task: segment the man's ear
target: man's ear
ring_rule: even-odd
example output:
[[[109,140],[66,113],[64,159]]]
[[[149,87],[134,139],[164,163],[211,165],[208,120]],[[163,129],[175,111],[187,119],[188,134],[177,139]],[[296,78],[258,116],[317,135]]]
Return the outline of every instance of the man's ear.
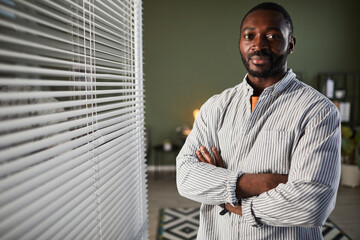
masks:
[[[296,43],[296,38],[295,36],[291,36],[290,38],[289,45],[288,54],[291,54],[294,50]]]

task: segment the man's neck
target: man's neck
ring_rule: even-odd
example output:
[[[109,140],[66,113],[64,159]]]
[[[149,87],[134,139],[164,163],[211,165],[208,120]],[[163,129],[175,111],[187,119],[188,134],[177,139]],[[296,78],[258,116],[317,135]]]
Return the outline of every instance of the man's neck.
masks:
[[[247,79],[250,86],[254,89],[254,93],[253,96],[259,96],[263,91],[266,88],[277,83],[278,82],[284,77],[286,72],[282,72],[278,74],[270,77],[264,78],[253,77],[249,73]]]

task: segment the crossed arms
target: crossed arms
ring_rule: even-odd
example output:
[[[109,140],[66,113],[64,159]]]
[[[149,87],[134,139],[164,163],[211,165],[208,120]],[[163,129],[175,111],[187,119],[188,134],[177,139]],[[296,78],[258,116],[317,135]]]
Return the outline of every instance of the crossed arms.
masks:
[[[235,192],[238,199],[250,197],[255,196],[268,191],[276,187],[281,183],[286,183],[288,179],[288,174],[279,175],[281,174],[259,173],[261,174],[244,174],[237,180]],[[220,154],[216,147],[212,147],[211,150],[215,158],[214,160],[211,155],[205,146],[201,146],[195,153],[201,163],[202,162],[207,163],[219,167],[223,167],[222,159]],[[226,203],[225,208],[229,211],[238,215],[242,215],[242,210],[241,205],[234,206],[230,203]]]

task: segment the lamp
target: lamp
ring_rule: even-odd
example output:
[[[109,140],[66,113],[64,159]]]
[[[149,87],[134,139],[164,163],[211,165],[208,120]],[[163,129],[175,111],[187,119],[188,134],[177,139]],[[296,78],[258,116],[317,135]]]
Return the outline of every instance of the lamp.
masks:
[[[179,127],[177,128],[177,132],[181,132],[182,135],[186,137],[187,136],[189,135],[192,129],[187,126],[183,126],[185,127]],[[194,119],[195,119],[200,111],[199,109],[195,109],[194,111],[193,109],[193,115]]]
[[[194,120],[198,114],[200,110],[199,109],[195,109],[193,112]]]

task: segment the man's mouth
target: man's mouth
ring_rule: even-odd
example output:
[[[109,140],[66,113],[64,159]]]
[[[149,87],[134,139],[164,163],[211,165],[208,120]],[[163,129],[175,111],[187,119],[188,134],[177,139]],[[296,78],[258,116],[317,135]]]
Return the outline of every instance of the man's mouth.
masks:
[[[270,57],[268,56],[263,56],[255,55],[251,57],[250,56],[250,61],[255,65],[263,65],[269,62],[270,61]]]

